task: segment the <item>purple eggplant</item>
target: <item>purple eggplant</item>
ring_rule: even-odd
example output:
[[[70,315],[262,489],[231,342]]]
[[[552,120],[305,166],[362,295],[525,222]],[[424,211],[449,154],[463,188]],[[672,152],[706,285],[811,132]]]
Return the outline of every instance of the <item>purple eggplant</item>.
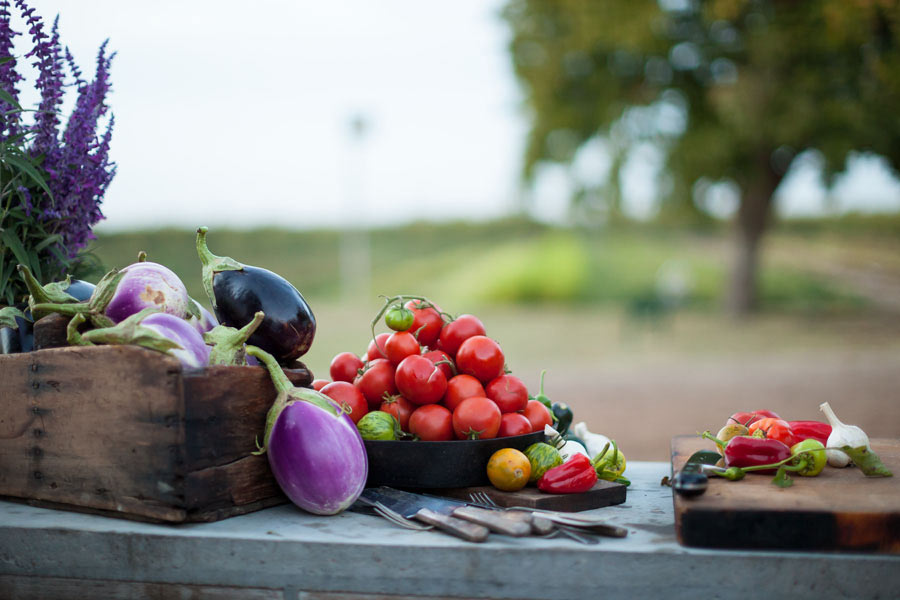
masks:
[[[190,324],[202,335],[210,331],[219,325],[219,323],[215,316],[201,304],[192,298],[188,301],[193,304],[195,314],[191,314],[187,319]]]
[[[328,397],[312,389],[294,387],[273,356],[253,346],[248,346],[246,352],[266,364],[278,395],[268,414],[264,444],[259,453],[266,453],[272,471],[281,489],[294,504],[311,513],[323,515],[337,514],[350,506],[364,490],[368,472],[368,459],[362,437],[349,416]]]
[[[150,262],[136,262],[121,270],[122,276],[111,299],[103,311],[113,322],[118,322],[149,307],[156,307],[167,313],[183,319],[189,314],[189,296],[183,283],[174,272],[161,264]]]
[[[203,267],[202,282],[220,324],[239,329],[251,321],[258,311],[264,312],[265,318],[248,342],[273,355],[280,364],[291,363],[309,350],[315,336],[316,322],[311,309],[299,291],[284,278],[266,269],[244,265],[230,258],[214,256],[209,250],[206,243],[207,228],[201,226],[198,230],[197,249]]]
[[[89,330],[83,333],[77,331],[86,320],[86,313],[75,313],[67,326],[67,342],[72,346],[103,344],[135,345],[169,354],[175,357],[187,368],[200,368],[208,365],[210,348],[205,344],[201,336],[187,321],[166,313],[159,312],[159,308],[149,307],[111,326]]]
[[[152,330],[164,337],[178,344],[181,349],[173,349],[168,352],[177,358],[184,366],[198,368],[206,366],[209,362],[210,347],[206,345],[200,333],[186,320],[167,313],[155,313],[143,318],[140,322],[141,326]]]

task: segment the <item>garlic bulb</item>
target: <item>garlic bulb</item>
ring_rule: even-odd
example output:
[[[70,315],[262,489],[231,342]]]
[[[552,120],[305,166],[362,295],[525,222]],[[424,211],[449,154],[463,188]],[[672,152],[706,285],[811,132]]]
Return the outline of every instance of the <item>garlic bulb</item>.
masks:
[[[584,442],[589,457],[595,456],[603,450],[605,445],[610,443],[610,439],[605,435],[593,433],[589,431],[586,423],[582,421],[575,424],[572,429],[576,436]]]
[[[870,449],[868,436],[859,426],[843,424],[836,416],[826,401],[818,407],[825,415],[832,427],[832,431],[828,438],[826,445],[826,454],[829,465],[833,467],[846,467],[850,462],[850,457],[845,453],[834,448],[848,446],[852,448],[863,447]]]

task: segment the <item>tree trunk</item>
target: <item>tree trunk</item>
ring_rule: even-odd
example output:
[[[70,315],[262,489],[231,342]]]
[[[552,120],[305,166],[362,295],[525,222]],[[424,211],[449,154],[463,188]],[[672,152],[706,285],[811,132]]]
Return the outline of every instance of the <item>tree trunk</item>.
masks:
[[[727,308],[730,314],[737,317],[745,316],[758,308],[757,287],[757,277],[761,239],[768,225],[774,193],[783,176],[772,170],[768,152],[763,152],[759,158],[757,168],[752,171],[756,176],[743,187],[744,193],[737,215],[736,223],[734,257],[730,285],[727,297]]]

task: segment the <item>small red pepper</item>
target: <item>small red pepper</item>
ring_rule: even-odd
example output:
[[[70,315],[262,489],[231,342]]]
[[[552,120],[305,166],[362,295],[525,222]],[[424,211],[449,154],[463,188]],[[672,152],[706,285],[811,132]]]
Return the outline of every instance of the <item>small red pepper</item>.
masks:
[[[758,438],[747,436],[738,436],[731,439],[725,447],[724,452],[724,459],[727,467],[748,467],[773,464],[783,461],[791,456],[790,448],[779,440],[771,438]],[[774,473],[776,469],[767,469],[758,473]]]
[[[831,424],[815,421],[790,421],[788,423],[794,433],[795,443],[808,439],[815,439],[819,441],[824,445],[827,445],[827,440],[832,430]]]
[[[795,443],[793,431],[787,421],[777,418],[764,418],[755,422],[748,426],[749,434],[751,435],[760,430],[765,433],[765,437],[769,439],[776,439],[782,442],[789,447]]]
[[[752,412],[737,412],[730,416],[726,424],[736,422],[745,426],[749,427],[749,425],[763,418],[780,418],[777,414],[772,411],[764,409],[760,409]]]
[[[589,458],[582,454],[578,453],[562,464],[547,470],[538,481],[537,485],[538,489],[545,492],[561,494],[566,493],[577,493],[589,491],[596,483],[598,479],[595,469]]]

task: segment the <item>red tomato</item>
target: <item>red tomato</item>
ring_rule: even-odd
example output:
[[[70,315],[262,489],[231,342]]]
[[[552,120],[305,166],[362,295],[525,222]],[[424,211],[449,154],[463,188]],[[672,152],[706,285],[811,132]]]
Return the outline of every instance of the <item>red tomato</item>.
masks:
[[[415,409],[409,417],[409,431],[423,441],[450,441],[455,437],[452,422],[452,413],[446,408],[437,404],[428,404]]]
[[[407,330],[411,333],[415,335],[420,345],[431,348],[435,347],[444,322],[441,316],[439,307],[434,307],[418,308],[426,303],[419,300],[411,300],[405,304],[405,307],[413,311],[414,317],[413,325]]]
[[[328,381],[330,380],[320,379],[313,380],[311,385],[313,389],[317,391],[321,391],[322,387],[332,382]]]
[[[529,400],[523,413],[532,425],[532,432],[544,431],[545,425],[552,425],[552,417],[549,410],[539,400]]]
[[[493,401],[485,397],[471,397],[462,401],[452,413],[453,429],[458,439],[490,439],[496,437],[501,423],[501,411]]]
[[[486,396],[495,402],[503,413],[521,412],[525,409],[529,398],[527,389],[525,385],[518,377],[507,374],[503,374],[491,381],[485,388]]]
[[[329,397],[343,407],[346,405],[350,411],[348,415],[355,424],[368,412],[369,407],[366,399],[358,388],[351,383],[343,381],[336,381],[324,386],[320,392]]]
[[[336,355],[332,360],[330,366],[330,375],[333,381],[353,382],[357,375],[359,370],[363,367],[364,363],[358,356],[351,352],[343,352]]]
[[[417,407],[404,397],[399,395],[390,396],[382,403],[379,410],[386,412],[394,416],[398,421],[402,430],[408,432],[408,427],[410,415]]]
[[[407,356],[420,354],[421,350],[419,344],[414,336],[408,332],[394,332],[388,336],[384,344],[385,353],[387,357],[394,365],[398,365]]]
[[[448,353],[450,356],[455,357],[460,345],[467,339],[476,335],[485,335],[486,331],[484,325],[477,317],[468,314],[464,314],[444,326],[440,333],[438,341],[438,348]]]
[[[423,355],[437,365],[444,374],[446,379],[452,378],[455,373],[455,366],[451,357],[441,350],[433,350],[423,353]]]
[[[396,394],[397,390],[394,379],[395,367],[386,359],[374,359],[367,363],[362,372],[354,381],[354,385],[359,388],[369,405],[370,409],[376,409],[384,399],[385,394],[390,395]]]
[[[503,373],[505,364],[505,357],[498,343],[485,336],[477,335],[464,340],[456,354],[456,363],[458,371],[475,377],[485,385]]]
[[[532,424],[524,414],[515,412],[501,414],[501,421],[497,437],[507,437],[527,434],[532,433]]]
[[[436,403],[440,401],[446,391],[447,381],[441,369],[422,355],[413,355],[405,358],[397,367],[395,377],[396,386],[403,396],[415,404],[419,405]]]
[[[370,341],[367,350],[367,361],[369,361],[380,358],[386,358],[385,349],[385,345],[386,341],[391,334],[386,332],[376,335],[374,340]]]
[[[474,376],[463,374],[459,374],[452,378],[448,381],[447,390],[443,399],[443,403],[449,410],[454,411],[459,404],[466,398],[478,396],[485,396],[485,390],[481,383]]]

